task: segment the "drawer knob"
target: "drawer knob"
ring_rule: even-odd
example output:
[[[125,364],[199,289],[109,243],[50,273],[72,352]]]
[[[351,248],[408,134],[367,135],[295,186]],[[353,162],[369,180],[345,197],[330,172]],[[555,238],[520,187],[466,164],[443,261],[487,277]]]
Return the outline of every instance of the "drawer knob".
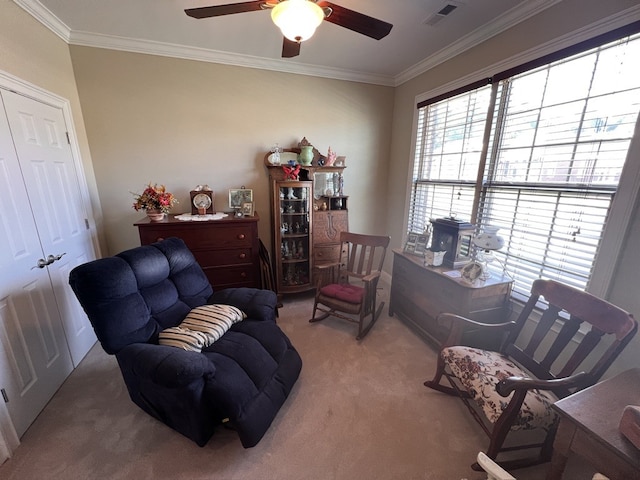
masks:
[[[241,272],[240,276],[243,278],[246,278],[247,276],[246,272]]]
[[[155,241],[155,242],[159,242],[164,240],[164,237],[157,237]]]
[[[239,234],[238,233],[237,238],[241,240],[245,239],[245,234]]]
[[[239,253],[239,258],[241,259],[245,259],[246,257],[246,253],[241,253],[240,255]]]

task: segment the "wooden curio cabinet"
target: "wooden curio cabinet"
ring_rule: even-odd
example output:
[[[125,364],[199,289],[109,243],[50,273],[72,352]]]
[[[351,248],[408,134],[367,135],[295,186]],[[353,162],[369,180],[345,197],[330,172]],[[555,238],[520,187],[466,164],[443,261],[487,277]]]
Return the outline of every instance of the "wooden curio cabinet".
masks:
[[[317,160],[321,157],[317,150],[313,148],[314,156],[311,165],[301,165],[295,180],[291,179],[283,167],[289,167],[288,161],[297,161],[298,148],[285,149],[281,154],[281,165],[271,164],[269,152],[265,157],[265,164],[268,169],[271,186],[271,216],[273,260],[278,294],[283,294],[307,291],[315,288],[316,279],[315,266],[339,261],[341,257],[340,232],[348,230],[347,196],[343,192],[343,175],[344,164],[328,166],[319,165]]]
[[[272,211],[274,220],[274,252],[276,279],[279,288],[279,292],[284,293],[308,290],[311,285],[312,257],[312,217],[311,213],[312,193],[312,181],[276,181],[274,190]]]

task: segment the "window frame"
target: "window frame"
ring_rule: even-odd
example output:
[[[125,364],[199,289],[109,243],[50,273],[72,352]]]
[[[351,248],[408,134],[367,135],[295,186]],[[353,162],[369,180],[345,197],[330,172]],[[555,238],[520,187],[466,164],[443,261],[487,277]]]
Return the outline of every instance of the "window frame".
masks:
[[[444,97],[448,97],[453,92],[459,92],[464,88],[478,83],[477,79],[494,77],[496,81],[504,75],[512,75],[521,67],[534,68],[536,62],[546,63],[576,53],[576,48],[580,43],[588,42],[581,50],[594,47],[624,36],[616,31],[622,29],[629,30],[626,35],[640,31],[640,23],[637,19],[640,15],[638,10],[635,22],[629,23],[630,17],[619,17],[615,20],[603,19],[586,31],[567,36],[496,64],[416,96],[414,105],[423,104]],[[603,298],[608,296],[619,256],[622,250],[631,218],[640,194],[640,115],[635,126],[634,136],[630,144],[622,174],[601,239],[601,244],[594,261],[593,272],[587,287],[587,291]],[[407,176],[406,203],[404,222],[405,229],[408,224],[411,207],[411,195],[413,184],[413,161],[416,155],[419,109],[415,107],[412,127],[410,163]],[[494,72],[503,72],[493,76]]]

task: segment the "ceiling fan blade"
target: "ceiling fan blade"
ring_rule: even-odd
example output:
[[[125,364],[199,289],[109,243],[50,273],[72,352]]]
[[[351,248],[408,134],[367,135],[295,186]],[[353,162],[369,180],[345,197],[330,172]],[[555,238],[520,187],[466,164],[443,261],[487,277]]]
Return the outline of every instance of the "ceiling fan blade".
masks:
[[[290,40],[283,36],[283,40],[282,57],[285,58],[291,58],[300,55],[300,43]]]
[[[388,35],[394,25],[332,3],[327,1],[318,1],[317,3],[322,9],[327,7],[331,9],[330,15],[326,16],[325,20],[348,29],[372,38],[379,40]]]
[[[188,16],[199,19],[226,15],[254,11],[263,10],[263,5],[266,3],[265,0],[257,0],[231,4],[185,9],[185,12]]]

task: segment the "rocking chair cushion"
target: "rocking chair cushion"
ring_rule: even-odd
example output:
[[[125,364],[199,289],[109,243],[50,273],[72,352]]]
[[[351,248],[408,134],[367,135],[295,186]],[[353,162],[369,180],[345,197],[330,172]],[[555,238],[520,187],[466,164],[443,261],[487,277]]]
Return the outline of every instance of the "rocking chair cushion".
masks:
[[[483,413],[491,423],[495,423],[509,403],[513,393],[507,397],[503,397],[498,394],[495,387],[502,380],[511,376],[531,377],[531,375],[500,353],[463,346],[445,347],[441,352],[442,357],[455,377],[459,380],[470,395],[482,409]],[[550,407],[558,398],[549,391],[535,390],[528,391],[518,417],[511,428],[515,430],[527,430],[537,428],[547,429],[554,423],[555,415]]]
[[[364,288],[348,284],[330,284],[321,288],[320,293],[325,296],[334,298],[353,304],[357,305],[361,304],[364,296]]]

